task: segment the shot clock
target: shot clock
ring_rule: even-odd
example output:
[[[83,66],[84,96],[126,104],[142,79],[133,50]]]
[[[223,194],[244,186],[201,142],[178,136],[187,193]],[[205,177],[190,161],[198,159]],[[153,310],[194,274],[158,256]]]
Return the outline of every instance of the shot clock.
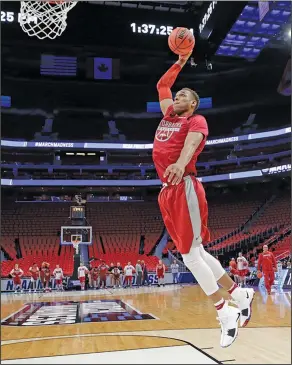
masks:
[[[70,218],[73,219],[85,219],[85,206],[71,206],[70,209]]]

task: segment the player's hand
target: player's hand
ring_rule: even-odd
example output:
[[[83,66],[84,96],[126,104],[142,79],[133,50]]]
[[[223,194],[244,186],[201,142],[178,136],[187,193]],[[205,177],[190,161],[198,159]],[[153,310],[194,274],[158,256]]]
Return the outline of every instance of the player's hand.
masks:
[[[168,179],[168,183],[171,183],[172,185],[176,185],[180,183],[182,179],[185,169],[185,168],[180,165],[176,163],[169,165],[165,171],[164,176],[164,177]]]
[[[185,55],[181,55],[179,56],[179,60],[177,62],[182,68],[187,62],[193,51],[191,51],[191,52]]]

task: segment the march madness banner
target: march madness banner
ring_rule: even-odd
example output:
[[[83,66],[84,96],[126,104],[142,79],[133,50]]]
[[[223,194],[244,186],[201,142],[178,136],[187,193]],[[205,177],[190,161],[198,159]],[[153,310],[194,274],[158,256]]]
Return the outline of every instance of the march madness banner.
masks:
[[[178,278],[178,283],[192,283],[196,282],[193,276],[190,272],[180,272]],[[13,279],[1,279],[1,292],[8,292],[13,291]],[[151,285],[158,284],[158,279],[156,273],[148,273],[148,280]],[[21,289],[25,290],[29,289],[30,278],[23,278],[22,281]],[[173,284],[173,277],[171,273],[165,273],[165,284]],[[42,288],[40,280],[37,280],[37,290],[41,290]],[[132,285],[136,285],[137,278],[135,274],[132,279]],[[54,278],[51,281],[51,288],[54,289],[56,287]],[[110,277],[107,277],[107,286],[110,286]],[[79,285],[79,280],[74,281],[74,285]]]
[[[290,289],[291,291],[291,269],[288,269],[287,272],[286,276],[284,280],[283,289]]]

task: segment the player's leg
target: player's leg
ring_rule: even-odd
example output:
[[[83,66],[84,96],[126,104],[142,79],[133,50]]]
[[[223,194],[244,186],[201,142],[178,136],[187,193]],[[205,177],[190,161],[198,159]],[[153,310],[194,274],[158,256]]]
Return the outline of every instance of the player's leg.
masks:
[[[223,284],[226,288],[234,290],[233,286],[236,285],[221,266],[220,262],[204,251],[202,244],[202,234],[205,240],[209,238],[206,219],[208,214],[204,191],[201,186],[197,187],[202,189],[198,192],[194,189],[197,182],[188,177],[184,182],[175,189],[171,212],[173,214],[175,227],[179,239],[177,243],[177,247],[181,253],[185,264],[194,275],[202,289],[210,298],[213,302],[217,311],[222,330],[221,339],[221,347],[229,346],[236,339],[238,328],[238,320],[240,316],[240,311],[236,308],[228,306],[220,293],[217,281]],[[180,217],[180,220],[174,218]]]

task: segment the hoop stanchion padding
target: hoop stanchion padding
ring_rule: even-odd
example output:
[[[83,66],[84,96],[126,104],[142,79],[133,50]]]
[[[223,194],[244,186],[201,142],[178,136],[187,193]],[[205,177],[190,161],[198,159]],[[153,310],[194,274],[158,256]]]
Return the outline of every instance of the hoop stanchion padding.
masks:
[[[20,16],[19,22],[24,32],[31,36],[35,36],[41,39],[47,38],[54,39],[63,33],[67,25],[67,14],[77,3],[77,1],[42,1],[37,0],[33,1],[21,1]]]

